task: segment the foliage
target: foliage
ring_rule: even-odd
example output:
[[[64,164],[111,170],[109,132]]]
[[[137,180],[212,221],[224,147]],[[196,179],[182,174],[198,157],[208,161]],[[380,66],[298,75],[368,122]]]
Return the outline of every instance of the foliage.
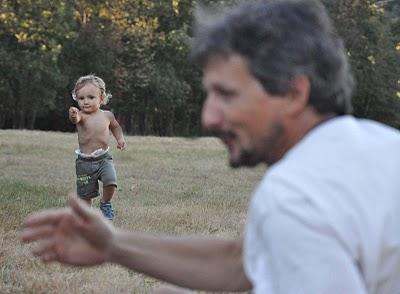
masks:
[[[3,0],[0,11],[0,128],[20,128],[71,131],[75,128],[67,119],[67,109],[73,102],[70,93],[79,76],[94,73],[102,77],[106,82],[108,90],[112,92],[113,98],[107,108],[112,109],[127,133],[168,136],[174,135],[195,136],[200,134],[200,116],[203,94],[201,89],[200,72],[188,60],[194,0],[112,0],[104,1],[82,0]],[[396,1],[342,0],[333,1],[325,0],[348,49],[349,56],[358,84],[354,99],[355,115],[373,118],[400,128],[400,9]],[[237,0],[207,0],[202,2],[208,5],[231,4]]]
[[[72,8],[68,2],[58,1],[40,1],[20,0],[14,1],[3,1],[0,16],[2,20],[0,24],[0,38],[1,46],[0,50],[1,72],[0,94],[3,98],[0,103],[0,107],[3,125],[15,128],[34,128],[37,115],[45,114],[53,109],[57,95],[57,90],[62,83],[62,76],[57,64],[57,60],[62,48],[62,43],[73,36],[72,24],[67,22]]]
[[[399,42],[399,35],[395,35],[391,29],[394,24],[389,21],[385,16],[383,8],[368,0],[360,0],[356,1],[348,0],[339,0],[334,2],[326,1],[341,36],[343,36],[356,80],[357,85],[353,100],[355,115],[362,117],[372,118],[400,128],[400,97],[398,97],[399,89],[398,81],[400,78],[400,58],[399,51],[396,51],[396,37]]]

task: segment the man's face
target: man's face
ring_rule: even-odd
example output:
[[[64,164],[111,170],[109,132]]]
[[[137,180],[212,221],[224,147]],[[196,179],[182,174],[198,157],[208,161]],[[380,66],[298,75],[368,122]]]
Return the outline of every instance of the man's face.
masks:
[[[245,166],[253,166],[261,162],[271,164],[276,161],[284,131],[283,119],[285,111],[286,96],[279,97],[268,94],[259,82],[250,73],[244,59],[238,55],[231,55],[225,58],[212,58],[204,68],[203,85],[207,93],[202,112],[202,124],[204,128],[219,137],[228,149],[230,165],[234,167]]]

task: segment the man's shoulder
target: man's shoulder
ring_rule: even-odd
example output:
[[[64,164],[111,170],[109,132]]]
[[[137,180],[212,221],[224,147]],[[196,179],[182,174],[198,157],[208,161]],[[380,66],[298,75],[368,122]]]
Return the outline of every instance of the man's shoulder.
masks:
[[[400,138],[400,131],[392,127],[381,122],[369,119],[363,118],[357,118],[350,115],[346,115],[337,117],[323,124],[321,128],[321,133],[328,133],[345,134],[354,135],[348,137],[349,140],[353,140],[356,138],[365,138],[379,136],[383,137]]]

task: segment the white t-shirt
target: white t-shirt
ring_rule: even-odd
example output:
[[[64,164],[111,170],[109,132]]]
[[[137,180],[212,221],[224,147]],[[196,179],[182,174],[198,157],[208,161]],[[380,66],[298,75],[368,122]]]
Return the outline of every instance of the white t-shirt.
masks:
[[[254,285],[254,293],[269,294],[359,294],[363,293],[396,294],[400,293],[400,132],[373,121],[356,119],[351,116],[341,116],[327,121],[313,129],[278,162],[269,169],[253,195],[250,205],[245,235],[244,260],[247,275]]]

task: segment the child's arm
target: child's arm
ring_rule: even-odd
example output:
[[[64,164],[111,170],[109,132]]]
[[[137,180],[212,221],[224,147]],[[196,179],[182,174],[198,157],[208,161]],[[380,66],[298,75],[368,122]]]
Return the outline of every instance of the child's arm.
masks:
[[[81,117],[79,109],[75,107],[71,106],[69,109],[69,117],[70,121],[74,124],[76,124],[80,122],[82,117]]]
[[[110,120],[110,129],[117,142],[117,148],[121,150],[124,150],[127,146],[126,142],[124,138],[122,129],[120,125],[116,119],[112,112],[106,112]]]

